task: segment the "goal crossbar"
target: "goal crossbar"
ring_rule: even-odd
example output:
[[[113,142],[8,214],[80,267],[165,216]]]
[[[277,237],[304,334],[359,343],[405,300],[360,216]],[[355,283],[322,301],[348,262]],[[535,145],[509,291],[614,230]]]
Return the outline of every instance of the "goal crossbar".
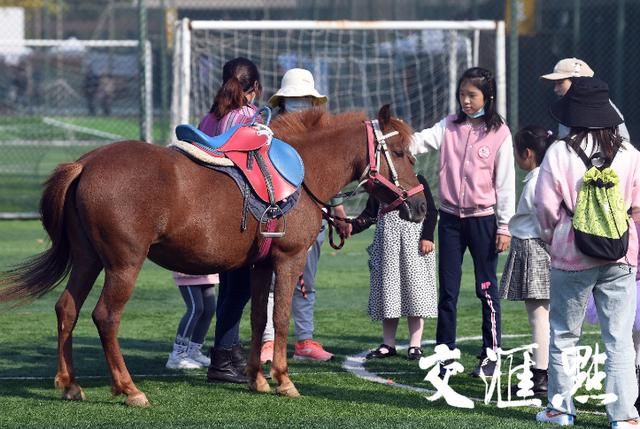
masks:
[[[222,21],[208,21],[196,20],[190,22],[190,29],[195,30],[222,30],[226,29],[241,30],[276,30],[325,29],[372,30],[472,30],[496,30],[500,21],[481,20],[473,21],[352,21],[348,20],[328,21],[296,20],[261,21],[240,20]]]
[[[191,55],[192,33],[204,32],[241,31],[283,31],[294,30],[305,31],[322,30],[349,31],[384,30],[398,31],[409,30],[436,30],[454,33],[462,30],[470,33],[473,57],[468,62],[473,65],[478,65],[478,47],[480,43],[480,32],[491,32],[495,34],[495,65],[493,69],[497,85],[498,112],[506,117],[506,65],[505,26],[504,21],[481,20],[473,21],[358,21],[341,20],[337,21],[287,20],[273,21],[225,20],[190,20],[186,18],[176,22],[176,35],[174,55],[174,81],[172,99],[171,130],[181,123],[187,123],[191,120],[194,112],[190,111],[190,98],[192,94],[192,84],[193,60]],[[449,106],[456,106],[455,89],[457,82],[453,78],[449,83]],[[458,64],[455,55],[450,58],[448,66],[452,76],[456,76]]]

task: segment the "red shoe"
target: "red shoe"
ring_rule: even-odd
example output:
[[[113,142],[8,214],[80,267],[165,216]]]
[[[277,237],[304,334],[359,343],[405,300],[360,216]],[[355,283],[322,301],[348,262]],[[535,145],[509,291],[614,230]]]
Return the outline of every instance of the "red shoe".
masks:
[[[311,339],[299,341],[295,343],[295,351],[293,357],[295,359],[306,360],[327,361],[333,359],[333,354],[326,351],[321,344]]]
[[[262,344],[262,345],[260,357],[261,364],[266,364],[264,363],[272,362],[273,358],[274,348],[274,341],[270,340],[266,341]]]

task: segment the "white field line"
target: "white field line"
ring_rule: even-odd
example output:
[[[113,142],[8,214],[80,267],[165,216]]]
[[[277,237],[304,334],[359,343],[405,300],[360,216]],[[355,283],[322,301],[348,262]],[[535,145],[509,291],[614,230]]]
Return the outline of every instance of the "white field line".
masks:
[[[431,394],[436,393],[436,390],[398,383],[388,378],[381,377],[380,374],[385,375],[392,375],[395,373],[383,373],[375,374],[368,371],[364,368],[365,357],[368,352],[367,350],[352,356],[347,356],[343,364],[344,369],[357,377],[362,379],[397,388],[411,390],[423,394]],[[465,337],[457,338],[455,342],[477,341],[483,338],[480,336]],[[502,335],[502,338],[516,338],[531,337],[530,333],[526,334],[512,334]],[[583,413],[597,415],[607,415],[603,412],[580,411]],[[435,341],[434,340],[423,341],[422,345],[435,345]],[[475,402],[484,403],[484,398],[479,398],[469,397]],[[400,351],[408,347],[404,345],[395,347]],[[585,332],[585,334],[597,333],[599,332]],[[497,401],[490,401],[494,405]],[[401,371],[394,374],[403,374]]]
[[[77,125],[55,119],[47,117],[43,117],[42,119],[44,123],[61,128],[67,130],[86,134],[91,135],[109,140],[123,140],[125,137],[115,134],[101,131],[90,128]]]

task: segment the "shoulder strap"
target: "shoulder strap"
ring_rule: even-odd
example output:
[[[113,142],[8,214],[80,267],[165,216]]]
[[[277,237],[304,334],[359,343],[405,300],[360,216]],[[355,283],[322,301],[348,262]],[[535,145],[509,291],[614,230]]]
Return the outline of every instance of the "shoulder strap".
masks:
[[[574,143],[573,141],[570,145],[570,146],[576,153],[580,158],[585,165],[587,169],[591,168],[592,166],[591,160],[586,154],[579,144]]]

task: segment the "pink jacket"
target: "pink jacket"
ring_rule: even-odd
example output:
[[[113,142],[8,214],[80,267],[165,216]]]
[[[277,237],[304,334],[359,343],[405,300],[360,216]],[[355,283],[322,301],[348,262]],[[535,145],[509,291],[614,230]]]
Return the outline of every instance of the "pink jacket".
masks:
[[[564,141],[556,141],[547,151],[539,173],[534,200],[536,215],[541,225],[541,239],[550,244],[551,266],[558,269],[569,271],[581,271],[601,265],[609,264],[612,262],[592,258],[583,254],[576,248],[574,233],[569,215],[562,206],[563,201],[570,211],[574,211],[577,197],[586,168],[576,153],[568,147]],[[632,210],[633,221],[640,222],[640,153],[626,142],[614,159],[612,166],[620,178],[620,188],[624,201]],[[619,263],[628,263],[635,267],[638,260],[638,236],[635,226],[629,225],[629,246],[626,258],[619,259]],[[593,144],[589,138],[584,149],[586,154],[593,154]]]
[[[208,113],[201,121],[198,128],[210,136],[218,135],[223,133],[233,126],[240,124],[246,124],[250,123],[257,109],[254,105],[248,105],[231,111],[219,120],[216,117],[213,113]],[[206,284],[215,284],[219,283],[218,274],[200,275],[190,275],[177,272],[172,272],[176,285],[181,286],[186,286]]]
[[[511,135],[507,126],[503,124],[498,130],[487,133],[485,127],[474,128],[468,123],[457,124],[453,122],[456,116],[451,114],[431,128],[415,133],[412,138],[412,153],[416,154],[425,153],[434,150],[440,150],[440,162],[439,193],[441,210],[462,218],[485,216],[496,213],[499,234],[509,235],[508,224],[515,211],[515,170]]]

